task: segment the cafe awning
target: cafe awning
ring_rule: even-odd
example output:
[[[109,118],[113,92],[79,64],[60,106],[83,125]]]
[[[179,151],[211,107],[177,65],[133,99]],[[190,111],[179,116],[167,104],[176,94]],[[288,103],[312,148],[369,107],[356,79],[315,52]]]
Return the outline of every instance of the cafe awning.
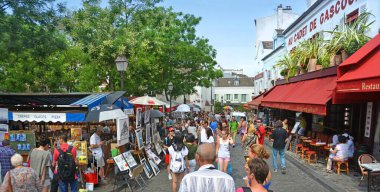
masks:
[[[282,109],[303,112],[321,115],[326,115],[326,105],[328,101],[332,98],[333,92],[336,86],[336,76],[328,76],[326,77],[301,81],[287,84],[279,85],[273,88],[268,92],[264,94],[264,96],[261,102],[261,105],[266,107]]]
[[[61,123],[68,122],[83,122],[85,119],[85,112],[33,112],[26,112],[14,111],[16,112],[9,111],[8,114],[8,119],[11,121],[17,121],[26,122],[24,121],[31,122],[54,122],[52,123],[61,122]]]
[[[264,94],[262,94],[258,96],[253,99],[252,101],[248,102],[248,105],[254,109],[258,109],[261,104]]]
[[[337,93],[348,92],[380,92],[380,34],[379,34],[366,44],[355,53],[351,56],[338,67]]]

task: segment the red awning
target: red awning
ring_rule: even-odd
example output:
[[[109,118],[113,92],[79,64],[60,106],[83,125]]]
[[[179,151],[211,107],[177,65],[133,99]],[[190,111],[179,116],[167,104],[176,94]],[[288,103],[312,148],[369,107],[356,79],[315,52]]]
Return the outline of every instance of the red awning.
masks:
[[[258,109],[261,104],[264,94],[262,94],[258,96],[253,99],[252,101],[248,102],[248,105],[255,109]]]
[[[339,93],[347,93],[370,92],[380,92],[380,33],[351,56],[338,67],[338,74],[337,87],[336,91],[339,95]]]
[[[303,112],[321,115],[326,115],[326,104],[332,97],[333,92],[336,86],[336,76],[330,76],[321,78],[302,81],[294,83],[279,85],[273,88],[267,93],[264,96],[262,100],[261,105],[267,107],[276,108],[295,111]]]

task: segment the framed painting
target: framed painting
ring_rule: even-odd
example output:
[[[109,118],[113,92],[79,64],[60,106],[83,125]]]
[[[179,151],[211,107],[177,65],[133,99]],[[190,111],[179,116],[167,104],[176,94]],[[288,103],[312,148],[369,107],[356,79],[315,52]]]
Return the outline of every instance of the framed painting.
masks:
[[[150,166],[148,162],[147,162],[145,158],[142,158],[140,162],[144,165],[144,171],[147,178],[150,179],[153,175],[154,174],[153,170]]]

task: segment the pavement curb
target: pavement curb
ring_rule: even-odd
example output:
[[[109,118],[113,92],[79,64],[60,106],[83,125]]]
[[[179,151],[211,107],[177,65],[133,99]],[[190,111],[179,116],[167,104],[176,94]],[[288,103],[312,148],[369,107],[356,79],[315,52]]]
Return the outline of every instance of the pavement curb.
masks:
[[[286,160],[294,165],[298,168],[302,170],[302,171],[324,187],[329,191],[332,192],[339,192],[346,191],[346,190],[337,185],[336,185],[332,182],[324,178],[324,176],[318,173],[311,168],[304,164],[298,161],[298,159],[296,159],[288,154],[287,155],[288,151],[287,150],[285,157]],[[272,148],[272,146],[266,142],[265,141],[265,145],[270,148]]]

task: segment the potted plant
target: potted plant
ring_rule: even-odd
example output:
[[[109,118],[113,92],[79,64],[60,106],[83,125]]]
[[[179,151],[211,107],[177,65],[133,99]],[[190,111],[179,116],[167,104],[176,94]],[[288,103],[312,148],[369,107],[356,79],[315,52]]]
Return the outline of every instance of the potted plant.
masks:
[[[279,73],[287,79],[296,75],[298,67],[296,66],[294,60],[288,55],[286,55],[278,61],[277,64],[280,68],[283,68],[283,70]]]

